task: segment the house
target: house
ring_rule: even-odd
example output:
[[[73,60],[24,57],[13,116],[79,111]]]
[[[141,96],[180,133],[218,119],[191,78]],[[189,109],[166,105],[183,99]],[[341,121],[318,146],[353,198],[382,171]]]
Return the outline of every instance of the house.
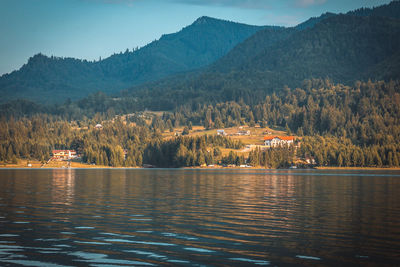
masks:
[[[247,130],[241,130],[237,132],[237,135],[241,136],[246,135],[250,135],[250,130],[245,131]]]
[[[95,127],[95,129],[101,129],[104,127],[100,124],[96,124]]]
[[[53,150],[52,152],[53,156],[52,159],[57,160],[68,160],[77,158],[78,156],[75,150]]]
[[[227,135],[224,130],[217,130],[217,135],[227,136],[225,135]]]
[[[308,164],[316,164],[316,162],[314,158],[307,158],[305,159]]]
[[[294,137],[292,136],[265,136],[264,139],[265,146],[273,147],[282,146],[288,146],[293,145],[294,141]]]

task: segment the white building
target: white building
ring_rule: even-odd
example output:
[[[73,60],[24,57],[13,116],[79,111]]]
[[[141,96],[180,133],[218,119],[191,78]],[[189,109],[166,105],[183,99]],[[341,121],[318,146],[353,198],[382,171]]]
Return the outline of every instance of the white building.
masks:
[[[265,146],[273,147],[284,146],[288,146],[293,145],[294,141],[294,137],[292,136],[265,136],[264,139]]]
[[[217,130],[217,135],[222,135],[223,136],[227,135],[224,130]]]

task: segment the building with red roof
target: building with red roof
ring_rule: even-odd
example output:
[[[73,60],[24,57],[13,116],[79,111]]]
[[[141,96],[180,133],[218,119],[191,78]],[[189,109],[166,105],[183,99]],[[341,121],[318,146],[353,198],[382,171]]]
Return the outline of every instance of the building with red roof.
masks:
[[[78,157],[76,151],[74,150],[53,150],[52,152],[54,161],[55,160],[66,160],[73,159]]]

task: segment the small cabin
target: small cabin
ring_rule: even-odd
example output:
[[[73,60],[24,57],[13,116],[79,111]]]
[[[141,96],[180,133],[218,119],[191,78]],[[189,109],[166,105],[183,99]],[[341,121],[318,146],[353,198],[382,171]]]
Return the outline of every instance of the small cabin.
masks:
[[[95,129],[101,129],[104,127],[100,124],[96,124],[95,127]]]

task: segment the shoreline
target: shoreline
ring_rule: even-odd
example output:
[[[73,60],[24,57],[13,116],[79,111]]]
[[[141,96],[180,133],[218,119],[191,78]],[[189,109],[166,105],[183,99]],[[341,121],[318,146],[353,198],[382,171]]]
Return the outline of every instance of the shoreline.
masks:
[[[163,168],[127,167],[115,167],[89,164],[77,162],[71,162],[71,164],[68,168],[68,162],[62,161],[52,162],[48,164],[43,164],[38,161],[30,161],[31,165],[32,166],[28,166],[27,161],[20,161],[18,164],[0,164],[0,169],[180,169],[217,170],[221,169],[232,170],[391,170],[400,171],[400,167],[334,167],[329,166],[308,168],[284,169],[273,169],[261,167],[225,167],[217,165],[210,167],[202,166],[204,167],[197,166],[193,167],[171,168]]]
[[[320,170],[400,170],[400,167],[315,167],[315,169]]]

